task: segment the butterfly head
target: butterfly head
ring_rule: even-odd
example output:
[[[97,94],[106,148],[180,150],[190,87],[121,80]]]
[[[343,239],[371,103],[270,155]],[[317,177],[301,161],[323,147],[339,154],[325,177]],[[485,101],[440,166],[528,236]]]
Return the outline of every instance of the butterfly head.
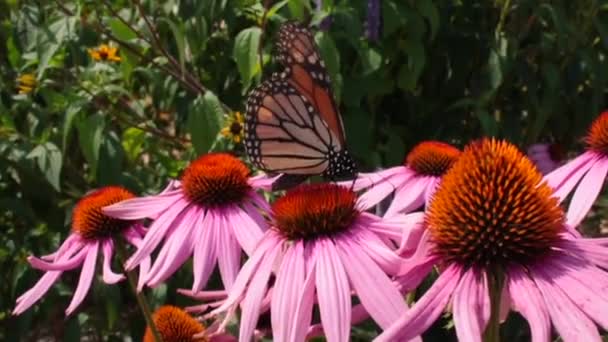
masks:
[[[356,165],[352,157],[346,149],[344,149],[336,152],[331,150],[330,154],[329,165],[323,174],[324,177],[330,179],[334,180],[341,179],[348,179],[353,178],[356,172]]]

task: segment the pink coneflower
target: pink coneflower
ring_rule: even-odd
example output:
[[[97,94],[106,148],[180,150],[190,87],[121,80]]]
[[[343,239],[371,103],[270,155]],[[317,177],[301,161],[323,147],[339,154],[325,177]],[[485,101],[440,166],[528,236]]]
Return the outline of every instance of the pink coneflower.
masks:
[[[236,342],[236,338],[227,334],[215,334],[214,327],[207,328],[183,310],[177,307],[169,305],[163,305],[154,312],[152,319],[157,330],[163,342],[182,342],[186,341],[215,342]],[[143,338],[143,342],[156,342],[149,326],[147,327]]]
[[[395,195],[384,216],[390,216],[400,212],[407,212],[418,208],[428,203],[443,174],[448,170],[461,153],[457,148],[445,143],[434,141],[425,141],[415,146],[406,157],[404,165],[391,168],[373,173],[361,173],[354,186],[355,191],[370,187],[359,199],[361,208],[368,209],[380,202],[394,191]]]
[[[401,295],[387,275],[397,270],[401,260],[383,243],[384,231],[391,227],[383,227],[381,219],[373,215],[361,212],[356,206],[356,194],[347,188],[334,184],[315,184],[296,187],[275,202],[272,208],[273,221],[272,228],[268,230],[249,260],[245,263],[225,301],[216,309],[211,312],[210,316],[228,311],[223,324],[229,321],[240,303],[242,310],[239,338],[241,342],[250,340],[264,306],[269,305],[273,337],[277,341],[304,341],[311,325],[313,306],[317,301],[322,325],[328,341],[348,341],[352,316],[351,295],[356,295],[364,308],[381,327],[386,328],[407,310]],[[268,289],[270,277],[274,270],[276,274],[273,287]]]
[[[410,264],[403,264],[402,276],[419,277],[419,273],[428,274],[435,264],[441,267],[441,274],[431,287],[409,311],[378,337],[377,341],[397,341],[421,334],[436,320],[450,303],[456,330],[459,341],[480,341],[490,321],[495,329],[498,320],[511,309],[519,312],[529,323],[533,341],[550,341],[552,324],[564,341],[601,341],[596,324],[608,329],[608,273],[601,268],[608,266],[608,248],[605,240],[576,238],[566,232],[564,214],[557,199],[533,164],[514,146],[508,143],[494,140],[482,140],[466,147],[461,157],[445,175],[427,211],[425,221],[426,231]]]
[[[592,124],[586,137],[587,151],[571,161],[550,173],[545,177],[548,182],[555,190],[555,195],[562,201],[579,184],[571,199],[567,213],[567,223],[573,227],[577,227],[589,211],[600,192],[603,186],[608,170],[608,111],[601,114]]]
[[[217,262],[223,283],[227,289],[231,287],[240,267],[241,251],[250,254],[263,234],[267,223],[257,209],[267,210],[268,206],[263,197],[255,192],[259,189],[269,189],[272,180],[261,177],[249,177],[250,172],[243,162],[231,155],[224,153],[212,153],[203,156],[191,163],[185,170],[180,182],[172,182],[169,189],[158,195],[132,199],[104,208],[104,212],[113,217],[131,220],[149,217],[154,219],[141,247],[130,257],[126,264],[128,270],[132,269],[152,253],[164,238],[164,244],[143,282],[149,286],[155,287],[172,275],[189,257],[193,254],[194,291],[201,290],[205,285]]]
[[[13,314],[18,315],[22,313],[39,300],[58,279],[64,271],[75,269],[82,266],[79,282],[71,302],[66,311],[66,315],[70,314],[81,304],[91,286],[99,253],[103,252],[103,281],[108,284],[113,284],[124,279],[124,275],[115,273],[110,269],[114,252],[114,239],[120,235],[127,241],[137,247],[141,244],[145,230],[139,223],[111,218],[102,213],[102,207],[135,197],[132,193],[120,187],[114,186],[108,186],[87,194],[78,202],[73,211],[72,222],[72,232],[55,253],[39,258],[31,256],[27,259],[33,267],[46,272],[37,284],[18,298]],[[150,259],[143,259],[140,270],[140,274],[145,273],[149,267]]]
[[[564,152],[560,144],[554,143],[538,143],[530,146],[527,151],[527,155],[534,163],[538,169],[543,174],[547,174],[559,167],[563,163],[564,157]]]

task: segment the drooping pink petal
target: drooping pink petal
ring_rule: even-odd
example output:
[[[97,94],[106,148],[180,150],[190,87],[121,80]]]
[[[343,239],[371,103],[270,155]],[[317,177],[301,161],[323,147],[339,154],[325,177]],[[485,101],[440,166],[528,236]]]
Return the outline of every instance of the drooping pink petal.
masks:
[[[607,277],[604,274],[604,281],[601,280],[604,271],[597,272],[592,265],[580,259],[576,259],[569,256],[565,255],[551,263],[547,263],[542,266],[535,269],[535,272],[539,272],[545,277],[550,277],[554,282],[555,286],[561,289],[579,309],[605,329],[608,328],[608,285],[605,281]]]
[[[216,232],[216,247],[218,263],[221,278],[225,288],[228,292],[232,286],[237,275],[240,267],[241,249],[235,238],[231,228],[223,212],[215,217],[218,221],[215,226]]]
[[[395,221],[388,219],[383,219],[373,214],[366,212],[362,212],[356,222],[356,224],[362,226],[378,235],[378,236],[392,240],[398,243],[401,239],[402,231],[404,228],[402,222]]]
[[[393,324],[389,327],[385,329],[383,333],[377,337],[376,342],[405,341],[421,334],[431,326],[439,317],[448,303],[452,295],[460,280],[462,271],[460,267],[456,265],[449,265],[435,282],[412,308],[403,315]]]
[[[579,238],[581,239],[565,240],[561,241],[559,244],[565,251],[576,254],[593,263],[606,269],[608,269],[608,247],[598,242],[599,238],[591,239]]]
[[[373,260],[362,251],[363,247],[343,236],[338,242],[337,246],[341,261],[345,266],[351,284],[360,300],[360,301],[376,322],[383,328],[387,327],[407,311],[407,307],[401,295],[395,286],[388,277]]]
[[[551,187],[555,189],[554,196],[559,198],[562,202],[576,185],[583,176],[593,165],[598,160],[598,156],[594,153],[586,152],[573,160],[558,168],[545,176],[544,178]]]
[[[276,232],[268,230],[254,251],[254,252],[241,269],[228,296],[221,306],[209,314],[211,316],[227,310],[231,307],[237,304],[237,303],[247,289],[247,285],[265,261],[270,260],[267,255],[273,253],[276,255],[271,258],[273,261],[278,253],[284,241]]]
[[[64,258],[64,260],[58,261],[48,262],[30,255],[27,260],[33,268],[45,271],[65,271],[73,269],[81,265],[88,252],[88,248],[83,248],[70,258]],[[80,245],[75,247],[81,247]],[[67,252],[73,252],[72,250]]]
[[[269,175],[261,174],[263,175],[259,175],[249,178],[248,182],[250,186],[256,189],[261,189],[267,191],[271,191],[272,189],[272,184],[281,176],[279,175],[272,177],[267,176]]]
[[[113,242],[110,238],[102,242],[103,260],[103,281],[107,284],[114,284],[124,279],[124,275],[115,273],[111,269],[111,264],[113,253]]]
[[[315,302],[315,293],[317,254],[317,250],[314,245],[312,247],[310,245],[305,246],[304,255],[306,262],[306,272],[307,276],[304,282],[299,299],[296,305],[294,320],[296,323],[289,341],[304,341],[308,330],[311,324],[312,316],[312,309]]]
[[[487,323],[487,318],[483,317],[486,313],[484,307],[485,303],[489,302],[489,295],[486,288],[486,293],[481,293],[483,288],[482,284],[486,275],[469,268],[463,275],[458,285],[453,294],[453,314],[456,331],[459,341],[467,342],[482,341],[482,335],[485,329],[485,323]],[[479,298],[483,298],[482,302]]]
[[[321,240],[317,242],[318,246],[316,269],[316,288],[320,314],[325,333],[329,341],[349,341],[350,333],[351,311],[351,299],[349,282],[345,271],[335,247],[330,240]]]
[[[281,246],[276,246],[268,251],[259,265],[255,274],[251,277],[251,281],[242,302],[242,311],[240,328],[239,333],[239,341],[244,342],[250,341],[255,328],[259,319],[260,311],[263,298],[267,288],[269,279],[274,262],[281,250]],[[237,282],[235,282],[234,288],[236,288]]]
[[[552,322],[561,337],[566,341],[601,341],[601,338],[595,325],[563,292],[554,282],[551,277],[547,278],[541,273],[536,272],[536,268],[533,274],[533,278],[542,295]]]
[[[385,179],[382,181],[376,184],[360,196],[359,197],[357,203],[357,207],[362,210],[366,210],[376,205],[390,194],[401,186],[405,181],[409,179],[410,174],[396,174],[389,179]]]
[[[426,190],[432,181],[432,178],[423,176],[419,176],[415,177],[412,177],[403,184],[399,186],[395,192],[395,196],[384,216],[389,217],[399,213],[406,213],[416,209],[424,205],[425,201],[425,196]]]
[[[44,255],[39,258],[46,261],[53,261],[57,259],[61,255],[74,248],[75,245],[82,246],[82,238],[77,234],[72,233],[67,237],[56,251],[52,253]]]
[[[378,236],[362,227],[352,227],[353,236],[351,238],[355,239],[359,245],[365,247],[363,250],[374,262],[378,264],[383,271],[388,274],[393,275],[399,271],[400,265],[405,261],[401,258],[390,249],[387,246]]]
[[[48,290],[57,280],[63,272],[61,271],[49,271],[44,274],[40,279],[34,286],[19,297],[16,301],[16,305],[12,313],[14,315],[19,315],[28,309],[42,297]]]
[[[146,277],[145,283],[152,287],[156,287],[172,275],[178,268],[182,266],[192,253],[193,246],[192,241],[192,233],[199,216],[202,215],[202,209],[193,206],[186,209],[181,221],[176,221],[173,223],[179,225],[179,229],[174,230],[167,238],[156,259]]]
[[[532,339],[532,342],[541,342],[550,341],[551,335],[551,323],[547,309],[543,298],[535,284],[523,270],[518,267],[511,267],[508,272],[506,287],[509,293],[513,309],[518,312],[529,322]]]
[[[148,256],[143,259],[139,265],[139,274],[138,278],[137,291],[141,291],[143,289],[148,272],[151,266],[151,258]],[[139,236],[139,229],[137,229],[137,226],[133,226],[134,229],[128,229],[123,232],[123,237],[131,244],[139,249],[143,241],[140,234]]]
[[[126,261],[125,269],[129,271],[135,268],[145,257],[149,256],[162,240],[170,229],[181,220],[187,210],[184,210],[191,204],[184,197],[176,202],[153,222],[144,238],[140,248]]]
[[[273,338],[279,341],[288,341],[291,335],[294,331],[296,322],[294,320],[297,304],[300,299],[302,289],[306,275],[306,271],[304,255],[304,247],[302,242],[294,242],[294,244],[288,248],[284,255],[283,260],[278,271],[275,284],[273,288],[273,297],[271,301],[271,318],[273,330]]]
[[[577,227],[587,214],[591,208],[602,188],[608,171],[608,159],[598,161],[587,173],[582,179],[571,199],[567,213],[567,218],[566,222],[573,227]]]
[[[193,280],[192,290],[196,292],[202,290],[205,286],[213,270],[214,270],[217,258],[216,244],[215,243],[217,230],[214,225],[217,221],[212,219],[211,212],[209,212],[204,216],[201,214],[195,228],[194,237],[196,242],[194,245],[193,268],[194,282]]]
[[[82,302],[87,294],[92,282],[95,271],[95,267],[98,254],[99,250],[99,246],[100,242],[94,242],[89,245],[87,254],[83,264],[80,276],[77,287],[75,291],[72,299],[68,307],[65,312],[68,317]]]
[[[253,203],[258,209],[256,210],[261,210],[267,213],[271,211],[270,206],[267,200],[262,196],[253,191],[249,193],[248,197],[251,203]],[[248,201],[245,201],[246,204],[249,204]]]
[[[156,195],[129,199],[103,208],[102,210],[106,215],[117,218],[127,220],[134,220],[146,218],[155,218],[160,213],[166,210],[175,204],[179,200],[183,198],[183,193],[181,189],[172,190]]]
[[[41,298],[58,279],[63,272],[61,271],[48,271],[41,278],[34,286],[17,298],[15,307],[13,311],[13,315],[19,315],[28,309]],[[75,234],[71,234],[62,244],[55,253],[53,261],[61,263],[71,258],[81,249],[86,249],[87,247],[80,237]]]
[[[430,181],[428,186],[427,184],[426,190],[424,193],[424,205],[427,206],[430,204],[433,199],[433,195],[435,195],[435,191],[439,185],[441,178],[439,177],[431,177],[431,181]]]
[[[398,166],[376,172],[366,173],[359,173],[354,185],[353,190],[358,191],[380,183],[386,181],[390,182],[393,176],[403,174],[412,175],[413,173],[410,169],[404,166]],[[342,181],[338,184],[350,187],[353,181]]]
[[[251,255],[255,247],[262,237],[268,226],[264,219],[254,207],[248,203],[243,204],[244,210],[237,208],[230,208],[227,212],[227,217],[230,223],[234,236],[246,254]]]

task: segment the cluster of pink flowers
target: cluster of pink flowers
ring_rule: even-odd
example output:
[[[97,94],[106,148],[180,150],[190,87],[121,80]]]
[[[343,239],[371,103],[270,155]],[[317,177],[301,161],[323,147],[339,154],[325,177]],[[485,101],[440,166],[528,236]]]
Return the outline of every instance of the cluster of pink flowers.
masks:
[[[172,180],[164,191],[156,195],[137,197],[121,187],[106,187],[84,196],[74,209],[72,232],[55,254],[28,258],[34,268],[46,271],[38,283],[19,298],[13,314],[20,314],[36,303],[65,271],[82,267],[80,280],[66,314],[72,314],[83,301],[94,278],[98,253],[103,253],[102,280],[113,285],[125,277],[111,270],[116,248],[132,251],[123,266],[124,272],[139,270],[138,290],[160,285],[192,258],[193,283],[179,292],[204,302],[186,309],[214,323],[206,330],[189,320],[180,336],[193,334],[206,340],[226,341],[235,340],[224,332],[240,311],[238,341],[248,341],[270,334],[275,341],[301,341],[321,335],[331,342],[349,341],[351,327],[371,318],[380,328],[376,341],[421,341],[421,335],[447,311],[451,313],[457,337],[462,341],[492,340],[510,311],[516,311],[529,322],[532,341],[550,341],[553,329],[564,341],[602,341],[597,327],[608,330],[608,239],[585,237],[578,228],[601,191],[608,171],[608,111],[594,121],[586,139],[587,151],[567,163],[558,161],[548,145],[537,145],[528,151],[529,158],[510,142],[484,138],[467,144],[462,151],[446,143],[427,141],[412,148],[403,165],[372,173],[361,173],[355,181],[300,185],[279,196],[271,204],[265,199],[275,179],[264,175],[254,176],[240,159],[225,153],[209,153],[190,163],[179,180]],[[164,339],[173,339],[162,331],[162,326],[181,326],[175,322],[186,314],[172,307],[158,314],[158,328]],[[432,273],[437,274],[433,284],[412,303],[405,300]],[[217,268],[224,290],[207,290],[207,282]],[[379,216],[371,211],[389,198],[391,203]],[[561,207],[571,193],[567,207]]]

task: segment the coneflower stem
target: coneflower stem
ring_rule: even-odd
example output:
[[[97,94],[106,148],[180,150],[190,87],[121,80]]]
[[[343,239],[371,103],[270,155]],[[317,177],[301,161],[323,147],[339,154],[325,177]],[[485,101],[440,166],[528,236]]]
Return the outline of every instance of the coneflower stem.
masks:
[[[145,319],[147,326],[149,327],[156,342],[164,342],[153,320],[151,311],[146,298],[143,292],[138,291],[137,287],[137,283],[135,271],[128,271],[124,268],[124,264],[126,260],[126,248],[124,245],[123,241],[116,239],[116,248],[119,260],[123,268],[123,272],[126,276],[131,289],[137,300],[140,309]]]
[[[487,274],[490,300],[491,314],[484,335],[484,342],[500,342],[500,317],[501,307],[500,309],[502,290],[504,279],[502,272],[499,271]]]

